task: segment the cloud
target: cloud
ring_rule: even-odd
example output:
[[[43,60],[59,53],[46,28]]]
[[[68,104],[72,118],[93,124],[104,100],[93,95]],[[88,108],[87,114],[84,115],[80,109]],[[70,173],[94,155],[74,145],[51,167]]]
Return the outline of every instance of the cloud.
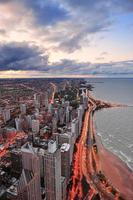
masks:
[[[55,74],[57,74],[64,75],[62,74],[71,75],[91,75],[108,76],[124,75],[132,75],[133,77],[133,60],[129,60],[118,62],[100,63],[79,62],[77,62],[73,60],[67,60],[65,59],[58,63],[55,63],[53,64],[55,68],[54,69],[53,67],[51,71],[48,72],[52,72],[52,70],[53,70]]]
[[[76,75],[95,74],[93,75],[106,74],[112,75],[119,74],[133,74],[133,60],[127,60],[119,62],[100,63],[100,61],[111,59],[109,55],[113,56],[115,49],[116,48],[111,46],[116,38],[112,39],[108,33],[114,24],[114,20],[117,15],[133,12],[133,1],[129,0],[61,0],[25,0],[21,1],[17,0],[0,0],[0,38],[1,42],[0,47],[0,71],[9,70],[23,71],[25,70],[31,72],[36,70],[39,75],[42,71],[47,74]],[[91,52],[94,59],[99,63],[94,63],[71,60],[70,59],[75,58],[83,60],[82,56],[86,55],[86,60],[90,58]],[[131,54],[122,53],[118,54],[118,55],[121,60],[131,58]],[[103,47],[105,43],[102,44],[101,40],[103,33],[105,38],[110,40],[105,49]],[[50,57],[60,62],[49,63]],[[95,44],[96,43],[102,48],[94,50]],[[128,47],[128,40],[125,46]],[[113,32],[113,37],[115,37],[115,32]],[[107,50],[110,53],[103,52]],[[81,56],[79,50],[81,49]],[[51,54],[49,56],[47,52]],[[114,61],[116,58],[114,55]]]
[[[75,0],[60,0],[66,7],[68,6],[72,13],[72,17],[71,19],[74,26],[70,26],[70,34],[68,34],[68,37],[64,38],[64,41],[60,42],[58,48],[69,53],[71,53],[81,48],[86,42],[88,45],[88,39],[92,34],[95,35],[102,32],[109,31],[112,26],[114,23],[114,17],[115,17],[119,14],[133,11],[133,1],[129,0],[128,1],[122,0],[108,0],[110,1],[104,0]],[[75,24],[80,27],[76,32],[75,30]],[[76,33],[75,34],[74,33],[72,37],[71,34],[72,31]]]
[[[1,0],[0,3],[2,4],[6,1],[8,9],[4,11],[2,10],[3,13],[8,13],[9,17],[7,17],[7,14],[2,14],[2,18],[1,22],[3,25],[2,29],[6,29],[5,31],[9,33],[14,31],[19,34],[17,23],[19,20],[19,29],[23,29],[27,30],[33,34],[35,32],[41,42],[41,38],[44,38],[44,41],[51,43],[51,46],[57,51],[62,51],[69,54],[74,52],[86,46],[90,46],[91,35],[95,36],[100,33],[109,31],[113,23],[113,19],[112,14],[119,12],[125,12],[132,8],[132,4],[130,0],[108,0],[110,1],[102,0],[68,0],[36,0],[38,1],[28,0],[19,1],[17,0]]]
[[[44,51],[40,50],[37,46],[28,44],[23,42],[22,43],[18,43],[14,42],[15,43],[0,44],[0,70],[41,70],[41,68],[47,66],[48,61],[48,57]]]
[[[98,1],[100,0],[81,0],[83,1],[79,0],[75,0],[71,1],[72,0],[67,0],[67,3],[70,7],[75,8],[82,10],[87,11],[89,10],[95,12],[93,11],[97,12],[102,11],[105,13],[109,13],[110,11],[113,12],[117,10],[117,12],[121,11],[122,12],[132,12],[133,10],[133,1],[131,0],[102,0]],[[61,2],[66,2],[65,0],[61,0]]]
[[[4,29],[0,29],[0,35],[6,35],[6,31]]]
[[[13,1],[11,0],[0,0],[0,4],[3,4],[8,3]]]
[[[117,13],[118,11],[123,12],[133,12],[133,1],[131,0],[125,0],[127,1],[123,0],[113,0],[112,3],[114,10],[117,9]]]
[[[81,49],[84,44],[84,46],[88,46],[90,45],[90,41],[91,35],[94,35],[98,33],[108,31],[109,27],[109,26],[111,22],[107,21],[103,22],[105,21],[100,22],[100,21],[96,23],[94,22],[90,22],[87,26],[83,24],[82,23],[78,25],[79,28],[76,32],[74,26],[71,30],[68,34],[68,37],[64,37],[63,39],[64,40],[60,42],[57,49],[59,49],[66,52],[71,53],[72,53],[77,50]]]
[[[80,49],[83,45],[88,44],[89,35],[99,33],[104,31],[108,31],[109,28],[112,22],[109,20],[109,16],[104,7],[100,5],[101,8],[104,8],[102,11],[98,8],[92,4],[92,8],[88,7],[84,12],[82,9],[83,7],[86,8],[84,2],[77,2],[80,4],[74,6],[75,0],[73,4],[68,1],[66,4],[67,1],[55,0],[39,0],[35,1],[31,0],[25,0],[21,1],[15,0],[6,0],[8,3],[6,12],[11,16],[7,18],[4,14],[3,21],[3,28],[6,28],[8,33],[10,31],[18,32],[17,20],[19,23],[19,27],[23,26],[22,27],[28,30],[39,32],[39,37],[46,37],[48,41],[52,42],[56,49],[56,50],[60,50],[68,53],[72,53],[78,49]],[[82,3],[81,9],[79,8]],[[5,24],[9,25],[5,27]]]
[[[45,25],[53,25],[60,21],[66,20],[69,16],[69,12],[63,7],[60,5],[58,1],[52,0],[39,0],[35,1],[31,0],[24,0],[23,2],[27,8],[27,9],[32,11],[35,18],[36,23],[37,27],[39,25],[47,26]]]
[[[75,76],[86,75],[107,76],[126,75],[133,75],[133,60],[128,60],[116,62],[102,63],[80,62],[76,62],[78,61],[68,59],[64,59],[58,62],[50,63],[49,62],[49,57],[45,49],[41,49],[37,46],[23,42],[24,43],[13,43],[1,44],[0,47],[0,71],[7,71],[7,72],[11,70],[18,71],[22,71],[24,76],[26,70],[30,76],[31,73],[31,76],[35,76],[35,71],[37,72],[38,76],[41,76],[41,72],[44,75],[51,76],[55,75],[58,76],[71,75]],[[15,74],[17,73],[13,72],[11,73]]]

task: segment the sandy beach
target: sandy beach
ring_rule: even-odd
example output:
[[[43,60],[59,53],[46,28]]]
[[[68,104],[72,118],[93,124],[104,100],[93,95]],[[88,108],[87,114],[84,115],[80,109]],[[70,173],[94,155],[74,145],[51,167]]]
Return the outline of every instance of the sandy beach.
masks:
[[[122,195],[126,200],[133,200],[133,173],[123,161],[118,157],[111,152],[104,148],[104,147],[102,144],[101,139],[100,137],[96,135],[96,138],[99,151],[100,160],[101,164],[101,168],[106,177],[107,177],[114,187],[117,188]]]

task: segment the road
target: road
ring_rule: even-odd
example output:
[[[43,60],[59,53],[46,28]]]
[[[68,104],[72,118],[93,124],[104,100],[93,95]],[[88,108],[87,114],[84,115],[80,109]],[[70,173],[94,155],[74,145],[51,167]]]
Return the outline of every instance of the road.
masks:
[[[0,159],[5,155],[9,152],[8,151],[9,146],[15,143],[17,139],[21,139],[25,137],[25,133],[23,132],[18,132],[11,138],[7,139],[6,144],[5,142],[4,146],[2,150],[0,150]]]
[[[54,102],[54,98],[57,86],[53,83],[51,81],[50,84],[53,88],[53,91],[51,95],[51,99],[48,101],[53,104]],[[36,90],[35,88],[28,86],[24,84],[20,84],[21,86],[26,88],[27,89],[34,91],[36,93],[41,94],[39,95],[44,94],[44,92]]]
[[[54,102],[54,98],[57,86],[53,83],[51,81],[50,83],[53,88],[52,96],[50,100],[50,103],[53,104]]]
[[[99,200],[97,199],[106,200],[118,200],[119,198],[119,192],[113,188],[113,187],[109,182],[102,172],[101,168],[99,152],[96,142],[95,135],[95,131],[93,121],[93,111],[95,111],[97,105],[96,104],[91,97],[89,100],[88,108],[85,113],[82,129],[80,137],[75,144],[76,148],[73,159],[72,174],[70,187],[68,195],[68,200],[90,200],[94,199]],[[88,190],[87,194],[84,190],[86,186]],[[100,177],[104,177],[103,181]],[[100,104],[101,104],[105,103],[101,101]]]
[[[90,195],[89,195],[90,197],[97,193],[96,188],[92,186],[90,182],[91,182],[90,178],[86,169],[87,158],[86,154],[87,154],[86,142],[88,134],[89,122],[91,112],[93,108],[93,106],[89,106],[88,104],[88,108],[86,112],[85,113],[82,130],[80,139],[79,140],[76,144],[76,151],[74,155],[73,168],[72,185],[71,191],[69,192],[68,199],[69,200],[84,199],[84,191],[83,193],[84,188],[83,181],[83,176],[85,179],[85,181],[88,185]]]

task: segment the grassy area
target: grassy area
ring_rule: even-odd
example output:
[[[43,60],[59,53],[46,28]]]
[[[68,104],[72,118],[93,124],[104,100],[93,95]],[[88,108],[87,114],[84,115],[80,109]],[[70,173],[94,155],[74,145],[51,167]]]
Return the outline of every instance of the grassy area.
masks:
[[[79,100],[77,100],[77,89],[75,88],[67,88],[64,90],[59,91],[61,92],[56,92],[54,98],[57,99],[62,99],[62,97],[65,101],[69,101],[70,102],[70,106],[74,107],[72,108],[77,108],[79,105]]]

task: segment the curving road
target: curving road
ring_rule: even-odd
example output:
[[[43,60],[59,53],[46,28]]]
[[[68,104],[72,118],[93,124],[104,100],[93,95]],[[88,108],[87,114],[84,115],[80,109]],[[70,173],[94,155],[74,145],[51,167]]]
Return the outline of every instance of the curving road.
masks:
[[[93,111],[95,111],[96,107],[97,107],[95,99],[93,101],[92,97],[91,99],[89,99],[88,109],[86,110],[81,133],[80,137],[77,141],[75,145],[75,151],[73,159],[72,176],[71,178],[69,191],[68,196],[68,200],[101,200],[117,200],[121,199],[120,196],[119,192],[114,188],[113,187],[109,181],[104,175],[101,170],[100,158],[97,145],[96,143],[94,127],[93,122]],[[105,104],[101,100],[100,105]],[[86,193],[85,188],[86,187],[88,191]],[[104,177],[103,181],[100,177]]]
[[[83,190],[84,190],[84,186],[83,179],[84,177],[84,181],[88,184],[89,191],[89,198],[87,199],[91,199],[90,197],[93,197],[97,192],[95,188],[95,187],[92,186],[89,174],[88,173],[88,169],[87,171],[86,164],[88,163],[87,153],[88,149],[86,147],[86,142],[88,134],[89,124],[90,117],[93,106],[88,105],[88,108],[86,112],[85,113],[81,135],[78,142],[76,144],[76,151],[74,155],[73,166],[73,174],[71,179],[72,185],[70,192],[69,190],[68,200],[84,199],[85,198]]]

